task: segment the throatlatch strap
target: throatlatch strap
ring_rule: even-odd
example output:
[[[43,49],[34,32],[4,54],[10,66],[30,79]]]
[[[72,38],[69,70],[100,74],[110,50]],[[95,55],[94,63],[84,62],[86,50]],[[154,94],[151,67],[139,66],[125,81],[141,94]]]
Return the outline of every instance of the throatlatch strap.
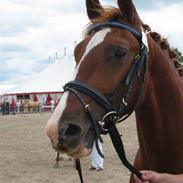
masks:
[[[126,157],[124,149],[123,143],[121,139],[120,135],[115,125],[111,123],[111,125],[109,129],[109,132],[112,142],[117,153],[124,166],[128,169],[140,179],[143,181],[142,176],[142,174],[133,166],[129,163]]]
[[[76,170],[77,170],[79,175],[80,181],[82,183],[84,183],[82,173],[80,161],[79,159],[75,159]]]

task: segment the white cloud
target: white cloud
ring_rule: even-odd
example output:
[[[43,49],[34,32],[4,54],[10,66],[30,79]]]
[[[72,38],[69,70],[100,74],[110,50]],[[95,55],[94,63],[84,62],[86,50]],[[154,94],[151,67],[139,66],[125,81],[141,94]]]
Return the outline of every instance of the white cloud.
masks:
[[[48,62],[48,57],[55,55],[55,51],[59,53],[59,55],[63,55],[64,46],[73,48],[74,40],[78,41],[79,39],[86,20],[86,16],[78,11],[81,7],[77,2],[73,0],[67,1],[63,1],[55,0],[53,1],[47,0],[29,1],[13,0],[7,1],[0,1],[0,23],[1,27],[0,32],[0,54],[1,58],[0,62],[3,62],[3,65],[0,69],[1,74],[0,81],[12,82],[16,80],[19,81],[27,75],[43,69]],[[66,9],[70,11],[70,14],[65,14]],[[81,20],[76,24],[76,19]],[[12,78],[13,74],[16,76]],[[74,11],[70,10],[73,9]]]
[[[88,21],[87,19],[85,7],[85,1],[81,0],[52,0],[54,1],[48,0],[10,0],[6,1],[0,0],[0,65],[1,63],[0,72],[0,82],[12,82],[19,81],[23,78],[29,77],[31,74],[39,71],[45,68],[48,63],[48,57],[50,56],[54,57],[56,52],[58,52],[59,56],[62,56],[64,47],[67,47],[69,52],[73,49],[74,41],[78,41],[81,40],[81,35],[84,28]],[[159,32],[168,37],[173,46],[178,48],[183,52],[183,43],[182,39],[183,35],[182,17],[183,3],[174,3],[163,0],[159,1],[153,1],[154,5],[152,11],[149,7],[147,12],[145,8],[140,12],[142,19],[150,25],[151,25],[152,29]],[[150,5],[148,1],[140,1],[136,0],[136,4],[143,5],[146,7]],[[107,4],[114,4],[115,0],[103,0],[102,3]],[[157,5],[158,2],[166,6]],[[156,11],[155,7],[159,7]]]
[[[20,69],[22,74],[29,74],[33,71],[32,70],[36,68],[36,62],[35,64],[34,60],[28,60],[30,59],[25,60],[25,58],[19,58],[21,57],[17,58],[19,59],[13,58],[9,60],[6,60],[6,63],[5,63],[7,67],[6,67],[9,72],[19,71]],[[23,68],[22,70],[21,68]]]
[[[183,52],[183,43],[182,39],[183,35],[183,28],[182,23],[181,25],[182,19],[183,3],[178,3],[180,4],[176,4],[165,7],[160,7],[162,8],[158,10],[148,11],[143,11],[140,13],[143,21],[148,24],[149,24],[152,29],[152,31],[156,31],[160,33],[169,39],[170,44],[172,43],[173,46],[178,48],[179,50]]]
[[[9,90],[10,90],[16,86],[12,84],[1,84],[0,82],[0,98],[2,94],[3,96],[3,93]]]

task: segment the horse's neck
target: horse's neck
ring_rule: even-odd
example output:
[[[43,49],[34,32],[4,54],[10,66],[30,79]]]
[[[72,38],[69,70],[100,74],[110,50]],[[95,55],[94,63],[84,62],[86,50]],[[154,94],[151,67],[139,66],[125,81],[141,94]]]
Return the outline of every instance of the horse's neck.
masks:
[[[183,132],[182,134],[183,126],[183,86],[181,81],[175,69],[171,63],[168,57],[157,47],[156,48],[157,51],[153,51],[153,55],[149,58],[150,62],[149,74],[146,95],[145,99],[142,105],[136,110],[137,126],[140,148],[141,146],[141,155],[144,160],[144,164],[145,168],[150,168],[155,169],[161,171],[167,171],[175,165],[179,167],[177,170],[183,168],[183,161],[180,161],[183,151]],[[176,165],[178,159],[180,165]],[[176,158],[172,158],[173,155]]]

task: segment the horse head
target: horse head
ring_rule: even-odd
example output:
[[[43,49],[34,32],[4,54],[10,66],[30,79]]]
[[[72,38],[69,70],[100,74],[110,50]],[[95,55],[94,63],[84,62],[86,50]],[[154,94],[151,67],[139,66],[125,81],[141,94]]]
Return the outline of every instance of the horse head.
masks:
[[[139,100],[142,84],[146,71],[146,48],[142,42],[142,23],[131,0],[118,0],[118,4],[119,8],[103,8],[98,0],[86,0],[86,4],[87,12],[90,22],[83,40],[75,47],[75,57],[76,65],[73,80],[65,85],[63,95],[59,104],[50,119],[46,127],[46,131],[51,140],[54,149],[58,151],[66,153],[76,158],[84,157],[90,154],[93,144],[96,139],[102,141],[101,134],[107,132],[111,121],[115,123],[122,117],[131,113],[134,109]]]

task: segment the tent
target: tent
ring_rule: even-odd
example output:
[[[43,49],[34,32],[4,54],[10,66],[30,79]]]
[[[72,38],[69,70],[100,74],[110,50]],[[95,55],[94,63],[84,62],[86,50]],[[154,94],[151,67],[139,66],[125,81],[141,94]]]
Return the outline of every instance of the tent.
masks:
[[[61,96],[63,90],[62,87],[67,82],[72,79],[72,77],[74,70],[75,65],[73,56],[69,56],[67,55],[58,60],[58,59],[51,63],[43,70],[41,72],[34,75],[29,79],[21,83],[15,87],[11,89],[6,91],[3,95],[4,100],[6,100],[11,101],[13,97],[16,101],[19,100],[29,99],[33,101],[38,101],[44,105],[46,103],[50,103],[51,100],[58,100]]]

